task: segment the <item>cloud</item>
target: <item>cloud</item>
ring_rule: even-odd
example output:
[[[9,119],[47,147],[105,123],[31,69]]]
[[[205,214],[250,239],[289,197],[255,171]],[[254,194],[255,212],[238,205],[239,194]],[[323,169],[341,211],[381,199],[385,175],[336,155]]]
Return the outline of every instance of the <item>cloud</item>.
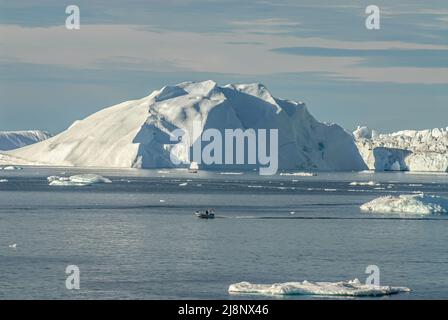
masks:
[[[169,72],[187,71],[251,75],[262,75],[291,72],[300,73],[323,73],[335,78],[365,81],[407,83],[448,83],[448,68],[425,68],[388,66],[380,68],[362,66],[363,56],[346,50],[448,50],[448,46],[390,41],[343,41],[320,38],[309,38],[280,34],[254,34],[241,31],[236,31],[217,34],[158,30],[132,25],[93,25],[83,24],[80,31],[68,31],[63,26],[45,27],[26,27],[14,25],[0,25],[0,32],[3,36],[0,40],[0,63],[7,62],[62,66],[70,68],[95,69],[120,68],[130,70]],[[317,50],[345,50],[346,54],[320,55],[304,54],[300,55],[286,54],[279,49],[286,47],[313,47]],[[272,19],[268,24],[280,23]]]

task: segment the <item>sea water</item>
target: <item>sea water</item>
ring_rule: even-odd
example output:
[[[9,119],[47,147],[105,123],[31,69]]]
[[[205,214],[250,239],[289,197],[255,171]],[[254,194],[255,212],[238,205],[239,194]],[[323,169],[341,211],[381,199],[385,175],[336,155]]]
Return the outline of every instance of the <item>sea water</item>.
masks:
[[[282,175],[261,177],[255,172],[209,172],[189,173],[185,170],[114,170],[32,167],[17,171],[0,171],[0,178],[8,181],[0,183],[0,299],[220,299],[259,298],[255,296],[228,295],[229,284],[245,281],[262,284],[293,281],[342,281],[357,278],[362,282],[370,275],[364,272],[369,264],[379,267],[381,285],[409,287],[413,292],[389,296],[385,299],[448,298],[448,217],[444,215],[408,216],[362,213],[359,206],[379,196],[421,192],[443,196],[448,196],[448,180],[446,175],[420,175],[401,173],[320,173],[316,176]],[[47,176],[67,176],[93,172],[111,179],[112,183],[87,186],[49,186]],[[67,265],[76,265],[80,271],[80,290],[70,290],[66,288]],[[202,220],[194,217],[194,211],[214,207],[216,216],[215,220]],[[281,299],[314,299],[323,297],[289,296]],[[375,181],[375,184],[355,185],[349,183]]]

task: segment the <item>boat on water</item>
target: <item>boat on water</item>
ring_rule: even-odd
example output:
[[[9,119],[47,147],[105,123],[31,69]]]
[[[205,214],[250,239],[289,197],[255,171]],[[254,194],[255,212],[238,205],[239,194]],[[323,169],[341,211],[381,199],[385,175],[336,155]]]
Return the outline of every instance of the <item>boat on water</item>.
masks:
[[[194,161],[190,163],[189,172],[190,173],[198,173],[199,167],[198,168],[198,163]]]
[[[214,209],[208,209],[204,211],[200,210],[197,210],[195,213],[195,214],[198,218],[205,219],[213,219],[215,218]]]

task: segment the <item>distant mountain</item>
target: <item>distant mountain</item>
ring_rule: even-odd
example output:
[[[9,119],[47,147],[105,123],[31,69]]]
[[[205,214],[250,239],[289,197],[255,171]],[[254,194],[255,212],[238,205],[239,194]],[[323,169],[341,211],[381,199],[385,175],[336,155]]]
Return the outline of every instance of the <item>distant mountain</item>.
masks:
[[[356,143],[361,154],[369,169],[381,171],[406,171],[439,172],[448,172],[448,128],[439,128],[417,131],[419,130],[406,130],[388,134],[381,134],[366,127],[358,127],[358,129],[353,133]]]
[[[171,132],[176,128],[191,132],[194,121],[200,121],[202,129],[214,128],[223,133],[225,129],[278,129],[279,137],[279,169],[325,170],[362,170],[366,168],[351,135],[338,125],[320,123],[309,113],[304,103],[276,98],[261,84],[231,84],[219,87],[213,80],[199,82],[186,82],[173,86],[166,86],[141,99],[121,103],[102,110],[74,124],[65,131],[47,140],[8,153],[8,155],[35,162],[53,165],[140,168],[174,167],[169,157],[175,142],[170,141]],[[184,151],[177,151],[178,159],[186,159],[189,145]],[[221,166],[212,164],[204,167],[215,168]],[[249,169],[249,166],[237,165],[241,169]]]
[[[32,144],[45,140],[51,137],[51,135],[45,131],[35,130],[31,130],[29,131],[0,131],[0,151],[12,150],[15,149]]]

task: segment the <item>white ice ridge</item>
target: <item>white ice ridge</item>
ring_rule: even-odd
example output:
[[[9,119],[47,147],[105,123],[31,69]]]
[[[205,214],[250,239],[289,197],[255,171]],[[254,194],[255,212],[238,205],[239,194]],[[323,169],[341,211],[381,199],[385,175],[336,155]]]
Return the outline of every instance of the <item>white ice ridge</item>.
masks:
[[[350,134],[338,125],[318,122],[309,112],[304,103],[273,97],[266,87],[261,84],[232,84],[221,86],[211,80],[199,82],[186,82],[171,86],[166,86],[141,99],[124,102],[102,110],[84,119],[76,122],[66,130],[58,135],[44,141],[12,151],[6,152],[11,156],[44,165],[137,168],[149,168],[176,167],[170,159],[170,153],[176,156],[177,160],[188,161],[188,152],[193,141],[171,141],[174,130],[178,129],[192,134],[194,122],[201,121],[201,130],[212,128],[217,130],[223,135],[225,129],[278,129],[278,139],[279,169],[349,171],[367,169]],[[254,166],[244,165],[227,166],[216,164],[202,164],[202,167],[212,169],[252,170]],[[202,148],[209,144],[203,143]]]
[[[79,175],[75,175],[68,177],[55,176],[51,176],[47,178],[49,185],[54,186],[88,186],[93,184],[104,183],[111,183],[111,180],[100,175],[94,174],[81,174]]]
[[[335,296],[381,296],[412,291],[408,288],[404,287],[379,286],[363,284],[357,279],[352,280],[337,282],[313,282],[309,281],[266,284],[252,284],[248,282],[243,282],[232,284],[228,288],[229,293],[238,294],[249,294],[272,295],[312,295]]]
[[[0,131],[0,150],[4,150],[3,151],[16,149],[21,147],[45,140],[51,137],[51,135],[45,131],[35,130],[31,130],[27,131]]]
[[[353,133],[358,149],[369,169],[381,171],[407,171],[440,172],[448,172],[448,128],[438,128],[418,131],[416,130],[408,130],[400,131],[388,134],[381,134],[366,127],[359,127]]]
[[[434,195],[416,194],[410,195],[388,196],[380,197],[364,204],[360,207],[362,211],[370,212],[387,213],[418,214],[418,215],[437,214],[448,213],[448,199]]]

